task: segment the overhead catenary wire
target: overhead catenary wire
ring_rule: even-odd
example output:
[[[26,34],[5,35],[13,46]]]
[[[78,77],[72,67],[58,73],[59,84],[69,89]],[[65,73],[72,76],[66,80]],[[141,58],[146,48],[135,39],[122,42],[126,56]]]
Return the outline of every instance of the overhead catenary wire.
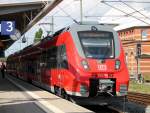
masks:
[[[122,16],[129,17],[129,14],[134,14],[138,12],[143,11],[147,8],[150,8],[150,7],[146,7],[146,8],[143,9],[143,8],[132,12],[124,15]],[[123,18],[121,17],[119,18],[117,18],[117,20]],[[135,16],[138,18],[142,18],[143,17],[139,17]],[[143,19],[145,19],[144,16]],[[115,20],[114,18],[113,20]]]
[[[62,7],[61,6],[62,9],[66,8],[70,6],[70,4],[71,4],[75,1],[72,0],[72,1],[66,4]],[[53,14],[50,16],[54,16],[58,13],[59,13],[60,10],[57,11]],[[58,4],[58,6],[59,6],[59,5]],[[60,9],[60,8],[59,7],[59,9]]]
[[[146,8],[150,8],[148,7],[147,7],[143,9],[138,10],[132,7],[131,5],[127,4],[128,3],[150,3],[150,1],[148,2],[143,1],[139,2],[135,1],[124,1],[120,0],[116,1],[106,0],[105,1],[103,0],[102,2],[121,2],[125,5],[134,10],[135,11],[126,15],[128,16],[130,14],[138,13],[145,17],[145,18],[150,19],[150,18],[142,13],[140,12],[146,9]],[[143,17],[139,17],[135,16],[138,18],[142,18]],[[125,14],[124,16],[126,16]]]
[[[114,17],[120,18],[125,17],[130,17],[127,15],[106,15],[102,16],[96,15],[91,15],[89,16],[85,16],[86,18],[90,18],[88,17],[92,18],[97,17],[97,18],[102,17],[109,17],[107,18],[111,17],[109,18]],[[145,19],[145,17],[137,16],[135,17]]]
[[[55,11],[54,15],[53,12],[50,17],[69,17],[67,16],[54,16],[58,13],[59,13],[60,10],[56,11]],[[68,3],[64,5],[62,9],[68,7],[69,7],[70,4],[73,3],[73,0]],[[44,26],[42,26],[44,31],[47,32],[46,27]],[[53,23],[54,26],[58,26],[57,25]],[[39,26],[40,27],[41,27],[40,23]],[[59,9],[60,9],[60,8],[59,7]],[[44,23],[45,23],[45,22],[44,21]],[[47,23],[48,23],[48,22],[47,21]],[[49,21],[49,23],[50,23],[50,22]]]
[[[145,9],[140,9],[136,11],[134,11],[133,12],[123,15],[103,15],[105,16],[93,15],[85,16],[86,18],[90,17],[90,18],[94,17],[92,18],[97,17],[95,18],[104,17],[117,17],[117,19],[116,18],[112,20],[114,21],[114,20],[118,20],[122,18],[123,17],[129,17],[129,14],[133,14],[138,12],[137,11],[143,11]],[[139,17],[135,16],[138,18],[142,18],[143,17]],[[144,16],[143,19],[145,19]]]
[[[127,6],[135,11],[138,11],[136,12],[148,19],[150,19],[150,18],[139,11],[134,8],[130,5],[121,0],[118,0]]]
[[[54,14],[53,12],[50,16],[55,18],[55,17],[59,18],[57,17],[66,18],[71,18],[71,21],[72,19],[75,23],[79,24],[79,22],[65,11],[64,9],[70,6],[70,3],[71,5],[74,1],[73,0],[71,1],[63,6],[64,7],[58,6],[60,5],[57,6],[59,10],[57,10]],[[65,13],[65,15],[68,15],[66,16],[54,16],[60,12],[61,11]],[[55,24],[53,25],[57,26],[59,25]]]
[[[132,12],[124,15],[105,15],[104,16],[102,15],[102,16],[99,16],[99,15],[86,15],[86,16],[84,16],[85,18],[99,18],[99,17],[117,17],[117,18],[113,19],[113,21],[117,19],[117,20],[123,17],[129,17],[130,14],[134,14],[134,13],[137,13],[146,9],[145,8],[144,9],[142,8],[143,9],[136,10]],[[101,3],[101,1],[98,2],[95,6],[89,9],[88,11],[86,11],[86,13],[96,8],[95,7],[99,5],[99,3]],[[136,16],[137,18],[141,18],[144,19],[147,18],[146,16],[145,17],[138,17]],[[117,2],[119,2],[118,0]],[[106,0],[105,1],[107,2]],[[103,0],[104,1],[104,0]],[[108,1],[109,2],[109,1]],[[115,1],[114,1],[115,2]]]
[[[76,21],[78,20],[74,18],[70,15],[64,10],[66,7],[63,7],[63,8],[59,6],[58,6],[60,10],[64,12],[67,16],[65,16],[71,18],[71,21],[72,19],[75,23],[79,24],[81,22]],[[94,9],[95,7],[99,5],[100,2],[101,4],[100,0],[96,5],[85,12],[86,13]],[[60,11],[55,12],[58,13]],[[69,5],[67,6],[66,4],[67,7],[71,5]],[[54,15],[56,14],[52,15],[55,17]],[[73,3],[72,1],[71,3]]]
[[[150,3],[150,1],[136,1],[126,0],[123,2],[130,3],[146,3],[144,4]],[[102,0],[102,2],[111,2],[116,3],[121,1],[111,0]]]
[[[137,10],[127,14],[124,14],[128,16],[130,14],[134,14],[141,11],[142,11],[146,10],[142,8],[142,9]]]
[[[59,8],[71,19],[76,23],[78,24],[80,23],[69,14],[59,6],[57,7]]]
[[[95,6],[96,8],[99,4],[100,2],[101,4],[101,1],[97,1],[99,2],[91,8],[84,13],[87,13],[93,10],[94,8],[95,10]]]
[[[150,25],[150,23],[147,22],[141,19],[137,18],[137,17],[130,14],[120,9],[109,4],[104,1],[101,1],[101,2],[110,7],[112,7],[112,8],[117,10],[125,14],[129,15],[129,16],[134,18],[148,25]]]

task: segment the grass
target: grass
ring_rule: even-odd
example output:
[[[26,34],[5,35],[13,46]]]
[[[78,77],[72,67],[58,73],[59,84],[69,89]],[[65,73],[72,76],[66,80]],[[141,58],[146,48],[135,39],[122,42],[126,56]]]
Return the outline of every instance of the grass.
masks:
[[[144,79],[145,80],[150,80],[150,74],[145,74],[143,75]]]
[[[130,81],[129,87],[129,91],[143,93],[150,94],[150,84],[140,84],[134,81]]]

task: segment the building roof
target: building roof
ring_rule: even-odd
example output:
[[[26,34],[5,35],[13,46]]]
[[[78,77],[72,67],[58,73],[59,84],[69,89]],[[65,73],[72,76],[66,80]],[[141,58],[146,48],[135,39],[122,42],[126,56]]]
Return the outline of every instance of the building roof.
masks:
[[[117,32],[125,31],[130,29],[141,28],[150,28],[150,26],[134,26],[130,27],[124,28],[116,31],[119,31]]]

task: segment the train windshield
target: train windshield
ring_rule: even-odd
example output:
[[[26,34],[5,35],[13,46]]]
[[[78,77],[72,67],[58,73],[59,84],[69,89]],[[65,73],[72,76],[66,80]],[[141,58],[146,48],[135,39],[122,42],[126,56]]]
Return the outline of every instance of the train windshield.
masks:
[[[114,58],[114,45],[113,34],[112,32],[100,31],[82,31],[78,32],[79,37],[81,42],[81,44],[83,48],[83,50],[87,58],[100,59]]]

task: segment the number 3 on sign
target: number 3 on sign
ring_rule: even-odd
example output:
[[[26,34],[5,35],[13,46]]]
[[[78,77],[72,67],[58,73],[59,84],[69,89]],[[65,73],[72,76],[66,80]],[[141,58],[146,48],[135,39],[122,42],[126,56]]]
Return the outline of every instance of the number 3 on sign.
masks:
[[[13,27],[13,22],[9,21],[7,22],[8,28],[5,30],[8,32],[12,32],[14,28]]]
[[[13,35],[14,34],[15,26],[15,21],[1,21],[1,35]]]

